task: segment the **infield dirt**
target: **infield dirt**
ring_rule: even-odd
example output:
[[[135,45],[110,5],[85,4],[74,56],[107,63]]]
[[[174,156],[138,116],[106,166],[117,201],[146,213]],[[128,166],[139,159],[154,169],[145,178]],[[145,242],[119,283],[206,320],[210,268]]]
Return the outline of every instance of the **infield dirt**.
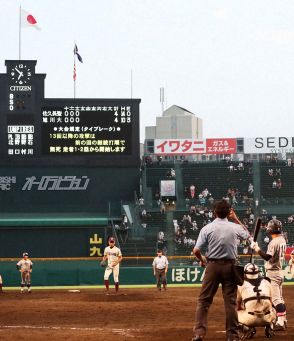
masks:
[[[38,341],[46,340],[71,341],[91,340],[112,341],[135,340],[190,341],[193,335],[192,330],[194,322],[196,303],[196,298],[199,292],[199,288],[170,288],[165,292],[159,292],[155,289],[121,289],[119,293],[106,296],[103,289],[80,289],[80,292],[70,292],[66,290],[33,290],[31,294],[12,291],[6,291],[0,295],[0,340],[9,341],[29,340]],[[224,307],[220,289],[209,312],[209,330],[205,340],[225,340],[224,325]],[[273,340],[294,340],[294,320],[293,316],[294,306],[294,287],[287,286],[283,288],[288,312],[288,328],[286,332],[277,332]],[[263,328],[257,328],[257,334],[253,337],[256,341],[265,339]]]

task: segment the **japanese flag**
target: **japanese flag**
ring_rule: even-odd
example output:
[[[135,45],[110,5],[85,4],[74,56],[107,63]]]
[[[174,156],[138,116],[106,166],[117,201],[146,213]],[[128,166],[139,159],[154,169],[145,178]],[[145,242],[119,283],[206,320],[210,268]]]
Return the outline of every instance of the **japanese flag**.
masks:
[[[22,9],[21,10],[21,26],[22,28],[33,27],[38,30],[40,30],[40,28],[37,24],[37,22],[34,16],[28,12]]]

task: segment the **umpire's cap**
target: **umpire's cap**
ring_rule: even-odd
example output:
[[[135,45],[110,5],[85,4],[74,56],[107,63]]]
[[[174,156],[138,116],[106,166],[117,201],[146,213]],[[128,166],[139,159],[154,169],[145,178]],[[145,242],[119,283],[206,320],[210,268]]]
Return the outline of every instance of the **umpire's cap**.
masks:
[[[25,252],[23,253],[23,257],[28,256],[28,254],[29,253]]]
[[[269,234],[278,234],[282,233],[282,225],[281,221],[280,221],[276,219],[273,219],[269,221],[267,225],[266,230]]]

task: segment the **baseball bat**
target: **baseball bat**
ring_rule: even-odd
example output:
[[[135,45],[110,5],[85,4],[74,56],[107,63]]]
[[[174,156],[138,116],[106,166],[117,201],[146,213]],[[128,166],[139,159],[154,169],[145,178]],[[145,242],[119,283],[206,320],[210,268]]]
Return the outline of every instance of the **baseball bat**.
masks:
[[[258,235],[261,227],[261,219],[259,216],[256,221],[253,235],[253,241],[256,242],[257,240]],[[252,248],[250,258],[250,263],[252,262],[253,250]]]

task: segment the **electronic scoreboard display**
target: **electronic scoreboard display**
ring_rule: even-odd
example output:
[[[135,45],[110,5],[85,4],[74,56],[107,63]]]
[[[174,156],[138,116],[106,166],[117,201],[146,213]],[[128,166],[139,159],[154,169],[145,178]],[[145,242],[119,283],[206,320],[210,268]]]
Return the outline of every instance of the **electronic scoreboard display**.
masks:
[[[0,74],[0,117],[1,121],[0,134],[0,165],[12,165],[29,166],[33,165],[48,166],[55,165],[68,166],[114,166],[133,167],[140,165],[139,144],[139,109],[140,99],[81,99],[77,98],[57,99],[44,99],[44,92],[45,74],[35,74],[36,61],[6,61],[7,74]]]

